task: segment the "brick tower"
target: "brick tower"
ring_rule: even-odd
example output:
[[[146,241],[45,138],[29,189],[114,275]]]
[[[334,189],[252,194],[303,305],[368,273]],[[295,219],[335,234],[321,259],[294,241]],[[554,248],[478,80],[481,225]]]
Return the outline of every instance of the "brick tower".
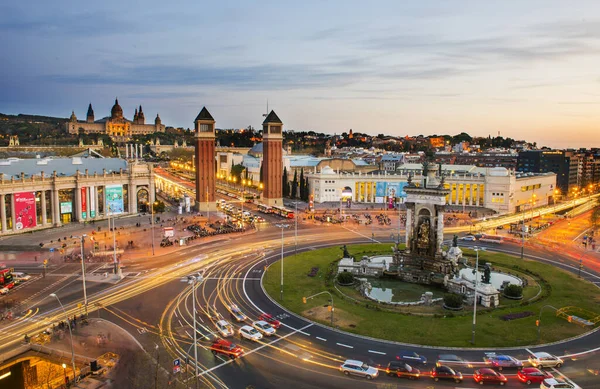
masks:
[[[263,122],[263,177],[264,183],[263,198],[263,202],[269,205],[274,205],[283,206],[282,196],[283,152],[282,146],[283,136],[283,124],[274,111],[271,111]]]
[[[216,208],[215,201],[215,120],[204,106],[195,120],[195,152],[196,186],[196,211],[204,211]]]

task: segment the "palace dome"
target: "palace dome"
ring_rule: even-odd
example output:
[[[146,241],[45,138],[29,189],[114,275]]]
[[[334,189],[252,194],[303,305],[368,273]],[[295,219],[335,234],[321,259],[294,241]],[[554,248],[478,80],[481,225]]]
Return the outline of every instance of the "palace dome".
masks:
[[[118,99],[115,99],[115,103],[111,110],[111,117],[112,119],[121,118],[123,117],[123,111],[121,107],[118,102]]]

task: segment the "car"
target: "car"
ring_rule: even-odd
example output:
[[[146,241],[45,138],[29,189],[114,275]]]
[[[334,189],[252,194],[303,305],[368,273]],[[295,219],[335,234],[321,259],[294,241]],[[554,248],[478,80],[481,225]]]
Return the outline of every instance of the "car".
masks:
[[[15,282],[10,282],[7,284],[5,284],[5,288],[8,288],[9,290],[14,288],[16,286]]]
[[[396,358],[397,360],[406,362],[414,364],[423,364],[423,365],[427,363],[427,359],[426,357],[415,352],[413,351],[403,350],[398,353],[397,352]]]
[[[490,367],[496,368],[500,371],[506,368],[515,368],[520,369],[524,366],[521,361],[511,356],[507,355],[498,355],[494,353],[486,353],[483,359],[486,364],[492,366]]]
[[[480,368],[482,369],[474,370],[473,377],[476,382],[480,384],[492,383],[501,385],[502,386],[506,384],[507,378],[503,374],[499,373],[492,369],[488,368]]]
[[[502,225],[500,225],[496,227],[497,229],[502,230],[504,229],[504,226]]]
[[[220,334],[224,337],[234,336],[234,331],[233,327],[230,323],[225,320],[220,320],[215,323],[215,326]]]
[[[229,341],[222,339],[217,338],[213,342],[210,347],[211,352],[215,355],[220,354],[227,355],[229,358],[234,359],[243,355],[243,349],[235,344]]]
[[[273,317],[271,314],[267,313],[264,313],[259,316],[259,320],[264,321],[268,323],[276,329],[279,329],[281,325],[281,322]]]
[[[472,364],[464,359],[453,354],[440,354],[436,363],[436,366],[442,366],[440,365],[459,367],[467,366],[468,368],[472,367]]]
[[[242,322],[246,320],[247,318],[241,311],[237,305],[233,304],[230,307],[230,312],[232,317],[238,322]]]
[[[369,380],[373,379],[377,377],[379,373],[378,369],[377,369],[357,360],[347,360],[340,366],[339,370],[348,376],[351,375],[356,375],[364,377]]]
[[[568,382],[556,380],[555,378],[550,378],[542,381],[540,385],[540,389],[573,389],[577,388],[576,386]]]
[[[269,336],[274,335],[276,332],[275,328],[271,325],[265,321],[260,320],[252,323],[252,327],[253,327],[259,331],[264,335]]]
[[[448,366],[441,365],[433,368],[430,373],[431,376],[434,381],[445,380],[453,380],[457,383],[461,383],[463,381],[463,377],[462,373],[454,370]]]
[[[32,276],[22,272],[16,272],[14,273],[13,274],[13,279],[16,281],[22,282],[30,280],[33,277],[30,277]]]
[[[517,372],[517,378],[520,382],[525,383],[529,385],[532,383],[540,383],[546,379],[554,378],[552,374],[546,371],[541,370],[533,367],[526,367]]]
[[[545,352],[538,352],[532,354],[534,355],[529,356],[529,363],[534,367],[554,367],[558,368],[562,366],[564,362],[561,358],[557,357]]]
[[[474,241],[476,240],[475,236],[471,235],[466,235],[468,236],[464,236],[460,238],[459,239],[459,240],[464,241]]]
[[[5,295],[9,293],[9,289],[5,287],[4,287],[0,289],[0,295]]]
[[[245,325],[240,328],[238,332],[239,332],[240,338],[243,338],[248,339],[253,341],[257,341],[262,340],[263,336],[259,331],[252,327],[248,325]]]
[[[421,374],[420,370],[415,368],[404,362],[398,361],[392,361],[387,364],[386,370],[386,374],[390,376],[395,376],[401,378],[405,377],[411,379],[418,379]]]

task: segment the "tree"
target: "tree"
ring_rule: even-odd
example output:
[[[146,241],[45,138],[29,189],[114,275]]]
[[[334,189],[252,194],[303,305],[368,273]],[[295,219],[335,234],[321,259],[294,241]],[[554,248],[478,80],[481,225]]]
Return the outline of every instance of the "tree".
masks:
[[[593,231],[597,230],[600,226],[600,207],[597,201],[597,205],[593,210],[590,216],[590,221]]]
[[[284,167],[283,173],[282,176],[282,191],[283,191],[282,195],[285,197],[289,196],[289,187],[288,182],[287,167]]]
[[[510,297],[517,298],[522,297],[523,288],[519,285],[514,284],[510,284],[504,288],[503,293],[505,296]]]
[[[339,283],[343,285],[347,285],[353,283],[354,279],[354,277],[352,273],[348,272],[342,272],[338,274],[337,279],[338,283]]]
[[[451,308],[461,308],[463,304],[463,297],[460,295],[453,293],[449,293],[451,294],[446,294],[443,299],[444,303],[445,306]]]
[[[163,201],[157,200],[153,205],[154,209],[154,213],[161,213],[165,212],[166,207],[164,202]]]
[[[298,177],[297,170],[295,170],[293,180],[291,184],[291,190],[290,197],[293,198],[297,198],[298,196]]]

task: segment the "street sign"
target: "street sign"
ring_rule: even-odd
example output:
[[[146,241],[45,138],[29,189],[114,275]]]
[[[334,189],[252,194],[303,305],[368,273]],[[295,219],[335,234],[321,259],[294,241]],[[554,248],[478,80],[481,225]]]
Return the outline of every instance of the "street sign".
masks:
[[[179,373],[181,370],[181,362],[179,358],[177,358],[173,360],[173,373]]]

